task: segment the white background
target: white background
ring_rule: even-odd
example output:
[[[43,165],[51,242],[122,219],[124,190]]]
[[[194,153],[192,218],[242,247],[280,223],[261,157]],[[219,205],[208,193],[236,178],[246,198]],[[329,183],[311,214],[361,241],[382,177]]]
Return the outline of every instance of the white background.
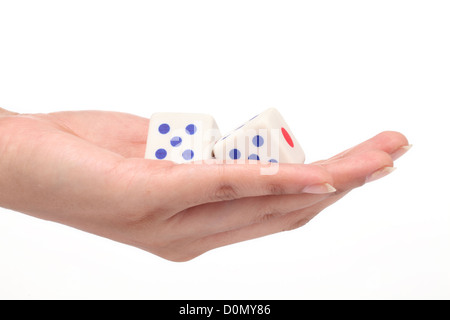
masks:
[[[41,220],[0,208],[0,299],[373,299],[450,299],[449,114],[450,96],[450,6],[448,1],[72,1],[0,1],[0,107],[19,112],[45,112],[88,109],[123,111],[147,117],[158,111],[204,112],[213,115],[224,134],[268,107],[278,107],[303,147],[309,162],[329,157],[384,130],[396,130],[405,134],[414,147],[396,163],[397,170],[387,177],[356,190],[299,229],[216,249],[186,263],[170,262],[141,250],[58,224]]]

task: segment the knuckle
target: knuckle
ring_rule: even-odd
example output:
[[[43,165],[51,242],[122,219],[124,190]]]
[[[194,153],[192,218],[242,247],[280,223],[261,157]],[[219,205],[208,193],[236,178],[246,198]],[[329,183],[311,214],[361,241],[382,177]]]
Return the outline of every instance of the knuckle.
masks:
[[[264,223],[270,221],[274,219],[280,215],[278,212],[268,212],[270,213],[265,213],[259,217],[258,222],[260,223]]]
[[[223,165],[218,165],[220,166],[216,166],[217,170],[214,175],[214,179],[212,185],[210,189],[209,196],[211,201],[223,201],[232,200],[238,198],[239,194],[238,189],[232,178],[235,174],[230,174],[230,170],[227,166]]]
[[[274,195],[280,195],[285,193],[285,187],[283,185],[279,184],[275,184],[273,183],[268,185],[268,190],[269,194]]]
[[[283,215],[284,213],[279,210],[280,209],[275,206],[270,206],[262,204],[262,208],[258,211],[261,213],[257,216],[255,223],[264,223],[272,220]]]
[[[281,231],[289,231],[297,229],[303,226],[307,223],[308,223],[310,219],[308,218],[303,218],[299,219],[286,225],[286,227]]]
[[[236,188],[236,187],[231,184],[227,183],[226,183],[219,185],[215,190],[213,194],[213,200],[219,200],[223,201],[232,200],[238,198],[238,192]]]

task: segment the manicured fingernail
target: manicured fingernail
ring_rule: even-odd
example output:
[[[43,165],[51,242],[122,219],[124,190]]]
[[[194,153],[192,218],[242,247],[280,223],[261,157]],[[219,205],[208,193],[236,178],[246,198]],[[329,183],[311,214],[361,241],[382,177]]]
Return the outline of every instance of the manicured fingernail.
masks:
[[[366,183],[374,181],[379,179],[389,174],[395,170],[397,168],[393,167],[384,167],[374,172],[368,176],[366,178]]]
[[[304,188],[303,191],[303,192],[307,193],[316,194],[323,194],[335,192],[336,190],[333,186],[328,183],[324,183],[322,184],[318,184],[310,185]]]
[[[392,153],[391,156],[393,160],[396,160],[406,153],[410,148],[411,150],[412,144],[409,145],[401,147]]]

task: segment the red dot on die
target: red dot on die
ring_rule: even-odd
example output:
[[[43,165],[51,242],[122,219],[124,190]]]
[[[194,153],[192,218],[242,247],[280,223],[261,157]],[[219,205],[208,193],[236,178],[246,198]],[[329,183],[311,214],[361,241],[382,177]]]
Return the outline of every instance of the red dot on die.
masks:
[[[288,132],[282,127],[281,130],[284,138],[289,145],[289,146],[293,148],[294,146],[293,140],[292,139]]]

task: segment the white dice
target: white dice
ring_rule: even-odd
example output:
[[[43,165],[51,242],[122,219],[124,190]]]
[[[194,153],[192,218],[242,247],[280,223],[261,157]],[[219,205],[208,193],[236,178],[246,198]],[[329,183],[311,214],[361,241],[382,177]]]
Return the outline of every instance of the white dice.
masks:
[[[150,118],[145,158],[149,159],[168,160],[178,163],[182,163],[213,158],[212,151],[215,142],[221,137],[219,129],[213,117],[207,114],[185,113],[162,113],[154,113]]]
[[[246,160],[257,160],[268,163],[272,162],[287,163],[304,163],[305,157],[303,150],[285,121],[279,112],[275,108],[271,108],[254,117],[218,141],[213,148],[215,158],[223,160]]]
[[[149,124],[147,144],[145,155],[146,159],[169,160],[178,163],[182,163],[216,158],[220,161],[246,162],[250,160],[256,160],[267,163],[304,163],[305,157],[303,150],[280,113],[274,108],[270,108],[249,120],[226,136],[221,137],[219,129],[213,117],[207,114],[185,113],[155,113],[151,116]]]

